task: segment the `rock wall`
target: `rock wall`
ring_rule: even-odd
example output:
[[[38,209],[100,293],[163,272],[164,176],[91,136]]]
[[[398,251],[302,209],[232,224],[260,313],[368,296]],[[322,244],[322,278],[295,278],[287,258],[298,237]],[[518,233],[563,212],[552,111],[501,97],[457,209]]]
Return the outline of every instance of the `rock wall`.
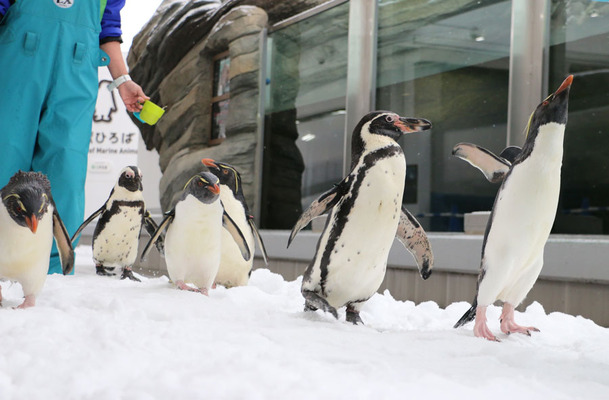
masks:
[[[253,211],[260,185],[257,181],[262,163],[256,159],[261,120],[260,111],[260,46],[264,31],[269,25],[324,2],[319,0],[278,1],[274,0],[197,0],[164,0],[148,23],[135,38],[128,57],[131,77],[141,85],[154,102],[166,108],[166,113],[154,127],[135,122],[140,126],[146,148],[158,150],[160,157],[160,165],[163,176],[160,183],[161,205],[164,211],[171,208],[187,180],[202,169],[201,158],[211,158],[232,164],[241,172],[245,197]],[[230,59],[230,99],[228,117],[226,123],[226,139],[219,145],[210,147],[212,86],[213,78],[213,56],[228,50]],[[294,183],[296,190],[300,191],[300,182],[297,178]]]

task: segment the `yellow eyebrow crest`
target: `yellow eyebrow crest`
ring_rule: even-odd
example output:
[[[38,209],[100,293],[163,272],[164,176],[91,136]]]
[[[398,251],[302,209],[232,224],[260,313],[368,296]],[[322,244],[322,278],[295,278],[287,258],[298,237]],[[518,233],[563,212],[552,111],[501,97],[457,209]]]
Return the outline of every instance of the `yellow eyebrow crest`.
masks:
[[[15,198],[20,199],[20,196],[19,195],[15,193],[12,193],[8,195],[3,198],[3,202],[4,201],[11,197],[17,197]]]
[[[41,213],[44,208],[48,202],[48,197],[45,192],[44,194],[43,192],[42,197],[44,200],[41,204],[40,208],[38,212]]]

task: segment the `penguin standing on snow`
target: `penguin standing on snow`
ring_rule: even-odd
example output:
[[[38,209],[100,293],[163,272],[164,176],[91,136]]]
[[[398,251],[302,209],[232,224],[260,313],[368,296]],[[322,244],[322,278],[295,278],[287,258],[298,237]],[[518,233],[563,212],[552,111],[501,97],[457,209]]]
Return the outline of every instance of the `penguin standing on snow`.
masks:
[[[530,335],[530,331],[539,331],[534,327],[525,327],[517,325],[514,320],[514,308],[520,304],[535,283],[543,266],[543,251],[554,221],[559,197],[564,133],[567,121],[569,91],[573,78],[570,74],[556,91],[539,104],[530,117],[523,148],[519,152],[514,147],[506,149],[499,158],[487,150],[468,143],[457,144],[452,153],[480,169],[490,181],[503,181],[497,194],[484,237],[477,293],[472,306],[455,325],[455,329],[475,318],[474,335],[494,341],[499,341],[486,325],[486,308],[497,300],[504,301],[501,317],[501,331],[506,334],[519,333]]]
[[[230,216],[225,211],[220,200],[220,189],[218,185],[219,179],[210,172],[201,172],[191,178],[185,186],[183,193],[173,209],[168,212],[142,253],[142,260],[146,257],[152,244],[166,227],[167,231],[164,244],[165,250],[165,257],[169,276],[179,289],[199,292],[206,295],[213,284],[220,265],[223,227],[231,233],[242,257],[246,261],[251,255],[248,245],[241,231]],[[197,289],[192,288],[186,284],[191,283],[195,285]]]
[[[146,209],[143,195],[142,176],[141,170],[135,166],[128,166],[122,170],[119,177],[106,202],[96,211],[83,222],[72,237],[72,243],[87,225],[99,216],[98,222],[95,228],[92,241],[93,257],[98,275],[110,276],[115,274],[108,271],[118,267],[122,268],[121,280],[127,278],[136,281],[141,281],[132,273],[132,267],[137,257],[140,232],[143,225],[151,236],[156,231],[157,226]],[[161,246],[162,238],[157,245]]]
[[[351,171],[347,177],[313,202],[296,223],[289,238],[288,247],[296,234],[316,216],[329,212],[328,220],[319,240],[315,257],[304,274],[301,291],[305,299],[305,310],[321,309],[337,317],[337,308],[346,306],[346,320],[355,324],[362,322],[359,313],[361,307],[378,289],[385,275],[387,259],[394,237],[398,238],[415,257],[422,277],[426,280],[432,272],[433,256],[426,234],[414,217],[401,205],[405,182],[406,164],[403,151],[396,141],[406,133],[428,130],[432,127],[429,121],[422,119],[403,118],[393,112],[372,112],[365,116],[355,128],[352,137]]]
[[[40,173],[20,171],[13,175],[6,186],[1,189],[0,218],[0,277],[19,282],[22,286],[25,297],[24,302],[17,308],[25,308],[34,306],[36,297],[44,285],[48,271],[53,237],[56,241],[64,274],[70,273],[74,265],[74,254],[68,233],[56,209],[51,193],[50,183],[46,176]],[[2,298],[0,286],[0,303]]]
[[[263,243],[248,207],[243,193],[240,174],[235,168],[228,164],[208,159],[201,159],[202,163],[219,179],[220,191],[220,199],[226,212],[231,215],[235,223],[243,234],[250,249],[254,249],[256,239],[266,265],[268,265],[267,254]],[[220,265],[215,282],[228,288],[247,285],[253,264],[254,255],[252,251],[249,259],[242,259],[238,246],[232,236],[227,230],[222,230],[222,252]]]

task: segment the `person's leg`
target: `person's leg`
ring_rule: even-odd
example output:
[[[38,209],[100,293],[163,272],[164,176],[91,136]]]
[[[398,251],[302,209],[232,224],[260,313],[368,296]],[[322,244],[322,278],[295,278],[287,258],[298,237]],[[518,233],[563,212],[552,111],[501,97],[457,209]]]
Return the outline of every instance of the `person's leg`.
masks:
[[[71,236],[83,221],[85,195],[84,191],[87,168],[87,161],[93,115],[97,93],[97,68],[93,68],[89,62],[79,62],[73,59],[75,51],[69,51],[69,45],[65,45],[59,55],[63,59],[55,72],[56,77],[47,102],[47,106],[40,120],[38,140],[33,159],[32,168],[37,171],[42,171],[48,176],[57,210]],[[63,272],[55,245],[52,251],[49,273],[59,273]],[[96,52],[98,49],[88,48],[86,53]]]

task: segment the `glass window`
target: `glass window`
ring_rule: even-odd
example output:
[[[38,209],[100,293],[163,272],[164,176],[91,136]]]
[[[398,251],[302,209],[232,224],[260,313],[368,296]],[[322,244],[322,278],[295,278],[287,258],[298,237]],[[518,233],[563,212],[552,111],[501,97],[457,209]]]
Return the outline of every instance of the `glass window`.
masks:
[[[320,194],[328,190],[342,178],[344,136],[349,2],[347,2],[269,34],[267,49],[267,80],[265,112],[264,153],[261,201],[261,227],[268,229],[291,229],[305,207]]]
[[[230,92],[230,81],[229,77],[230,67],[230,59],[227,52],[223,52],[213,58],[214,77],[213,84],[212,109],[212,124],[211,135],[209,143],[211,145],[220,144],[226,137],[226,120],[228,115]]]
[[[401,141],[406,156],[408,168],[404,200],[410,211],[416,214],[426,229],[437,231],[463,231],[462,213],[491,209],[498,186],[489,183],[480,172],[462,161],[451,156],[452,147],[459,142],[472,142],[498,153],[505,147],[506,139],[511,14],[511,1],[414,2],[407,0],[380,0],[379,8],[376,108],[394,111],[401,115],[426,118],[433,122],[432,132],[406,135]]]
[[[575,74],[570,94],[568,122],[565,134],[561,194],[558,212],[553,233],[608,234],[609,230],[609,161],[608,153],[609,145],[609,4],[605,2],[582,0],[561,1],[553,0],[551,4],[549,91],[555,90],[568,74]]]

